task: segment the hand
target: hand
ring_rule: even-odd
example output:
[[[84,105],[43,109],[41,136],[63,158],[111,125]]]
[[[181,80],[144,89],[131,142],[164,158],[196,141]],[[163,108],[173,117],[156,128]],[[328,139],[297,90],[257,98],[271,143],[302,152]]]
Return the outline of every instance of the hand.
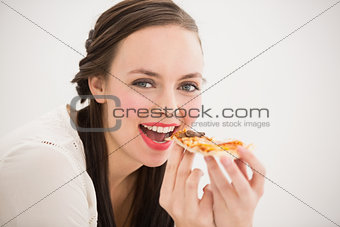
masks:
[[[174,220],[176,227],[215,227],[213,220],[212,195],[210,191],[205,190],[202,199],[198,199],[198,184],[203,172],[199,169],[191,170],[194,157],[193,153],[187,151],[183,152],[183,148],[180,148],[177,144],[176,147],[171,151],[166,168],[160,194],[159,203],[169,214]]]
[[[252,225],[254,211],[256,206],[264,191],[264,183],[265,169],[261,163],[256,158],[253,153],[244,148],[239,146],[238,149],[241,159],[233,161],[230,156],[224,156],[220,158],[221,163],[227,172],[232,182],[230,184],[229,182],[222,172],[215,159],[211,156],[206,156],[205,160],[207,164],[211,184],[208,189],[212,191],[213,195],[213,210],[215,223],[217,227],[251,227]],[[252,179],[249,180],[246,170],[246,163],[249,163],[253,170],[253,174]]]

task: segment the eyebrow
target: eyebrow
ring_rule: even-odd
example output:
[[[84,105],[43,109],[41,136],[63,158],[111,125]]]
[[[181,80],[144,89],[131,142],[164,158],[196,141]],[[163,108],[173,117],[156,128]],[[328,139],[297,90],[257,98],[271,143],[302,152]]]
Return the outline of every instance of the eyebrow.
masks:
[[[153,77],[160,77],[160,74],[146,69],[140,68],[141,69],[136,69],[129,72],[128,73],[128,74],[139,73],[147,75]],[[204,83],[206,81],[199,72],[194,72],[196,73],[191,73],[181,76],[180,80],[192,78],[197,78],[197,77],[202,79]]]

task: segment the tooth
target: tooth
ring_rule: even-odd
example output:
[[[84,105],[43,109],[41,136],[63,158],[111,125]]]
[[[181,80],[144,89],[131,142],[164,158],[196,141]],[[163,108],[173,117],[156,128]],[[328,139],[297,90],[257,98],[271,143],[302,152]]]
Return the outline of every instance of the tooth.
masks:
[[[148,126],[146,127],[150,130],[152,130],[153,127],[152,126]]]
[[[163,129],[163,133],[167,133],[169,129],[169,127],[164,127]]]
[[[171,126],[170,129],[170,131],[173,131],[175,127],[176,126]]]
[[[163,127],[158,127],[157,132],[159,133],[163,133]]]
[[[157,126],[153,126],[151,130],[153,131],[157,131]]]

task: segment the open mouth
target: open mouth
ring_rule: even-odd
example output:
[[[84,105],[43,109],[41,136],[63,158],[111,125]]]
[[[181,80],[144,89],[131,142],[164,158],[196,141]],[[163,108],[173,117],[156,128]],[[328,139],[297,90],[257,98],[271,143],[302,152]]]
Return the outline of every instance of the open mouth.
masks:
[[[176,130],[179,126],[170,126],[166,127],[160,126],[155,126],[143,124],[139,124],[139,127],[144,134],[155,143],[166,143],[165,138],[170,137]]]

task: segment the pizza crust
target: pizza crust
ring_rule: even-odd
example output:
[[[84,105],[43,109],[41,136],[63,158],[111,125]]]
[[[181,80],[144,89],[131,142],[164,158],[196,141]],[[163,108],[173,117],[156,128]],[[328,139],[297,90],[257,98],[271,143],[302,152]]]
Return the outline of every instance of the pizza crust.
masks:
[[[177,144],[190,152],[194,153],[198,153],[203,155],[206,156],[223,156],[228,155],[232,158],[234,159],[238,159],[239,157],[237,150],[232,149],[226,150],[219,148],[221,150],[205,152],[201,151],[198,147],[189,147],[185,144],[183,143],[175,137],[173,137],[172,140],[174,140]],[[218,144],[215,145],[218,146]]]

